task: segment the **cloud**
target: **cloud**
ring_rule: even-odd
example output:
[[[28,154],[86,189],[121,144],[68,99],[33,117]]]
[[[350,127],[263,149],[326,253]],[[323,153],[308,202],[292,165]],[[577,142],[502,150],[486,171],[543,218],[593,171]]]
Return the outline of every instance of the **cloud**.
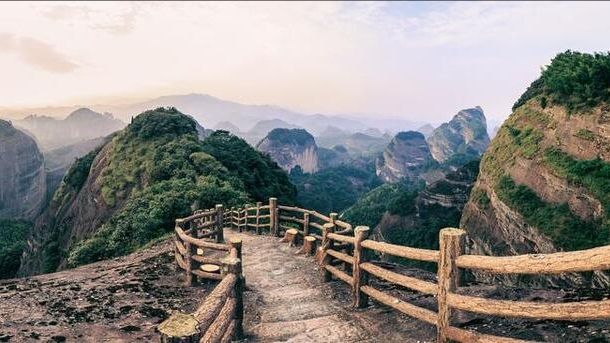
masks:
[[[71,61],[65,56],[59,52],[52,46],[42,41],[29,37],[18,37],[9,33],[0,33],[0,51],[7,53],[15,53],[21,58],[23,62],[49,72],[56,73],[68,73],[73,71],[79,67],[77,64]]]

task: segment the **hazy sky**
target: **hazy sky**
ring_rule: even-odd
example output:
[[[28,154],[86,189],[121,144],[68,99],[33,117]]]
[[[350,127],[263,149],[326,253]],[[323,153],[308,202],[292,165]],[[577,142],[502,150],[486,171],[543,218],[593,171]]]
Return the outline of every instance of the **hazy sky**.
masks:
[[[500,118],[508,114],[514,101],[556,53],[568,49],[592,52],[610,50],[610,3],[597,2],[491,3],[474,2],[414,3],[174,3],[4,3],[0,4],[0,107],[24,107],[104,103],[172,94],[197,92],[245,103],[278,105],[305,112],[378,114],[430,121],[445,120],[461,108],[481,105],[489,117]]]

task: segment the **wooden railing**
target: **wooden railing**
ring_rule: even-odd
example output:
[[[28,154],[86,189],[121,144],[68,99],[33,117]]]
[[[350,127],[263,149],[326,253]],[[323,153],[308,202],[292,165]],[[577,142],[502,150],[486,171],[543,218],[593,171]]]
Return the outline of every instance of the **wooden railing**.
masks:
[[[335,278],[348,284],[352,289],[354,307],[365,307],[370,298],[411,316],[436,326],[438,342],[456,341],[463,342],[525,342],[517,339],[488,335],[456,327],[451,325],[452,310],[462,310],[487,315],[536,319],[571,320],[610,319],[610,300],[573,302],[569,303],[547,303],[488,299],[459,294],[460,278],[460,268],[503,274],[552,274],[610,269],[610,246],[574,252],[526,255],[504,257],[464,255],[466,232],[460,229],[448,228],[440,230],[440,250],[421,249],[380,242],[369,239],[370,229],[361,225],[353,230],[351,225],[338,219],[337,214],[324,215],[317,212],[296,207],[278,205],[273,197],[265,207],[260,202],[254,206],[225,211],[224,221],[229,221],[234,228],[244,231],[254,228],[257,234],[261,234],[267,231],[275,236],[283,236],[282,241],[293,245],[304,244],[299,252],[310,254],[316,251],[316,261],[320,264],[324,280],[329,281]],[[437,283],[429,282],[392,271],[371,260],[373,253],[391,255],[413,260],[437,263]],[[437,300],[437,312],[411,304],[372,286],[368,281],[371,276],[421,293],[435,296]]]
[[[189,217],[176,220],[174,247],[176,263],[185,273],[185,285],[190,286],[197,282],[197,278],[221,281],[194,313],[175,313],[158,328],[164,342],[190,341],[211,342],[228,342],[242,337],[243,303],[244,282],[241,260],[241,241],[235,238],[224,244],[223,228],[228,227],[244,232],[249,231],[258,234],[270,234],[293,246],[302,245],[299,254],[314,255],[321,268],[324,280],[330,282],[333,278],[346,282],[352,289],[353,307],[366,307],[370,298],[415,318],[436,326],[438,342],[456,341],[463,342],[525,342],[517,339],[489,335],[451,326],[452,310],[459,310],[496,316],[575,321],[610,318],[610,300],[555,303],[497,300],[459,294],[461,269],[468,269],[500,274],[551,274],[605,270],[610,269],[610,246],[574,252],[497,257],[464,254],[466,234],[462,229],[447,228],[440,231],[440,250],[421,249],[380,242],[369,239],[370,229],[361,225],[353,229],[351,224],[339,220],[336,213],[326,215],[302,208],[278,205],[277,199],[271,198],[268,205],[257,204],[240,208],[225,209],[219,204],[212,210],[199,211]],[[432,262],[438,265],[436,283],[397,273],[372,260],[373,255],[390,255],[418,261]],[[436,297],[438,303],[436,311],[411,304],[372,286],[369,277],[375,277],[393,284]],[[205,251],[216,251],[229,257],[205,256]],[[217,272],[210,266],[221,266]]]
[[[162,342],[199,342],[203,343],[222,342],[228,342],[239,339],[243,336],[243,294],[245,283],[242,271],[242,243],[240,239],[232,238],[225,244],[223,235],[225,212],[222,205],[217,205],[214,209],[196,212],[191,216],[176,220],[174,246],[174,255],[177,266],[185,272],[185,286],[191,286],[197,284],[198,278],[220,281],[206,298],[193,313],[175,312],[158,327]]]

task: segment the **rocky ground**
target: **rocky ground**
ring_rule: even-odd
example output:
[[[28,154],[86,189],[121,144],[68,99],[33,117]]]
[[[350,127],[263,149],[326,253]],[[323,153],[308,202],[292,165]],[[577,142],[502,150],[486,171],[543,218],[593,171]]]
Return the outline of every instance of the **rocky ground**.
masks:
[[[196,307],[197,302],[205,296],[209,287],[182,288],[182,274],[176,271],[169,241],[125,257],[93,264],[70,270],[28,278],[0,281],[0,342],[115,342],[158,341],[155,327],[173,311],[179,309],[190,311]]]
[[[193,311],[214,285],[210,283],[188,288],[182,286],[183,275],[175,270],[170,242],[164,242],[128,256],[57,273],[27,278],[0,281],[0,342],[111,342],[158,341],[155,327],[175,310]],[[244,242],[244,270],[247,284],[244,328],[246,333],[244,342],[433,342],[436,335],[435,327],[373,302],[364,310],[351,309],[351,291],[342,281],[322,282],[320,271],[311,258],[294,255],[297,249],[278,242],[277,238],[227,232],[225,236],[240,235]],[[459,312],[456,316],[456,326],[496,335],[547,342],[610,342],[610,321],[565,322],[495,318]],[[609,298],[608,291],[546,289],[542,290],[520,289],[481,285],[472,285],[459,290],[466,294],[499,299],[559,302]],[[402,299],[435,311],[435,297],[423,295],[373,279],[374,286]],[[388,268],[426,280],[436,281],[432,273],[387,264]]]

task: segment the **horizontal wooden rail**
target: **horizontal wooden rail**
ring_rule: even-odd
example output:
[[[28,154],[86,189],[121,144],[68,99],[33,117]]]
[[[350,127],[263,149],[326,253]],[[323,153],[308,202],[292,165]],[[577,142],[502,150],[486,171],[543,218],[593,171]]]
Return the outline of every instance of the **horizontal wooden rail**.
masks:
[[[222,338],[228,330],[236,311],[237,303],[236,298],[228,298],[218,314],[218,317],[214,321],[208,328],[206,332],[203,336],[199,342],[202,343],[213,343],[220,342]]]
[[[437,314],[434,312],[411,304],[389,295],[370,286],[362,286],[360,290],[372,298],[390,307],[394,308],[403,313],[428,323],[435,325],[437,321]]]
[[[361,263],[360,268],[373,275],[380,278],[395,284],[411,289],[427,294],[436,295],[438,291],[438,288],[436,284],[429,282],[423,281],[419,279],[396,273],[370,263]]]
[[[519,274],[552,274],[589,271],[598,270],[610,270],[610,246],[602,247],[578,251],[553,253],[549,254],[532,254],[500,257],[494,256],[464,255],[457,258],[457,263],[458,267],[485,271],[493,273],[506,274],[518,273]]]
[[[527,341],[523,340],[484,334],[472,331],[454,327],[448,327],[447,330],[447,337],[452,340],[459,342],[476,343],[535,343],[535,341]]]
[[[383,253],[391,255],[415,260],[433,262],[438,262],[440,255],[439,251],[433,250],[414,248],[381,242],[370,240],[366,240],[361,243],[362,247],[373,250]]]
[[[197,276],[204,279],[217,280],[222,280],[223,278],[224,277],[220,274],[207,272],[200,270],[192,270],[192,273]]]
[[[353,265],[354,263],[354,258],[351,256],[331,249],[329,249],[325,252],[332,256],[342,261]]]
[[[297,207],[286,206],[278,205],[278,209],[286,211],[298,212],[305,213],[309,213],[309,210],[304,209]]]
[[[330,239],[341,242],[350,244],[354,244],[354,237],[351,237],[334,233],[329,233],[328,236]]]
[[[593,320],[610,318],[610,300],[573,302],[563,303],[548,303],[517,301],[498,300],[455,294],[448,294],[447,297],[449,306],[453,308],[476,313],[500,316],[515,317],[534,319],[542,319],[565,320],[571,321],[578,320]]]
[[[313,227],[321,231],[322,229],[323,231],[323,226],[319,224],[314,222],[311,222],[309,223],[310,227]]]
[[[326,222],[330,222],[330,217],[324,215],[318,212],[314,211],[309,211],[310,215],[316,217],[321,220]]]
[[[199,255],[193,255],[191,258],[196,261],[202,264],[211,264],[220,265],[222,261],[220,258],[216,258],[203,256]]]
[[[324,265],[325,269],[333,275],[346,283],[351,286],[353,284],[353,280],[351,276],[335,267],[331,265]]]
[[[229,251],[229,247],[224,244],[215,243],[207,241],[200,239],[194,238],[188,235],[178,226],[175,226],[175,230],[179,237],[184,241],[194,245],[201,248],[207,248],[215,250]]]

